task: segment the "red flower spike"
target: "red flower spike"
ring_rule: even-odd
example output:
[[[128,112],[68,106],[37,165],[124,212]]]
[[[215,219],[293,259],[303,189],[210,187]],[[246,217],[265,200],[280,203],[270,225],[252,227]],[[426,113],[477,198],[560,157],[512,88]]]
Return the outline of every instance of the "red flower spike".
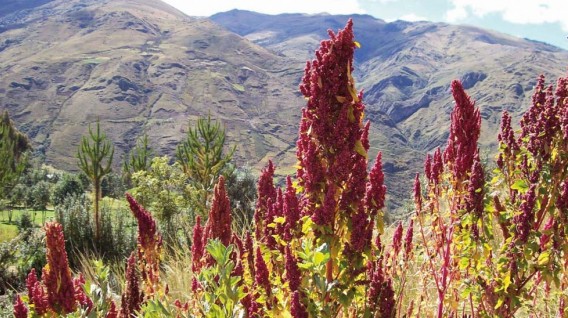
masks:
[[[254,214],[255,226],[256,239],[261,241],[264,236],[264,227],[268,224],[265,224],[265,219],[267,215],[269,207],[268,200],[276,201],[276,190],[274,186],[273,181],[274,173],[275,169],[271,160],[270,159],[268,165],[261,171],[261,175],[259,178],[257,186],[257,193],[258,197]]]
[[[427,154],[426,157],[424,164],[424,171],[425,175],[428,180],[432,181],[432,158],[430,154]]]
[[[460,81],[454,80],[451,85],[453,95],[455,102],[455,106],[452,112],[451,117],[450,135],[449,135],[447,147],[444,153],[444,161],[449,164],[456,182],[456,184],[460,184],[467,176],[472,166],[474,154],[477,150],[477,143],[480,133],[481,118],[479,109],[475,107],[475,104],[465,92]]]
[[[246,252],[245,248],[241,239],[237,234],[233,233],[232,232],[231,240],[231,244],[234,244],[237,248],[236,252],[237,252],[241,255],[242,255]]]
[[[444,169],[443,163],[442,156],[440,148],[437,148],[433,156],[433,160],[431,168],[431,181],[432,179],[435,185],[436,185],[440,182],[440,178],[443,172],[443,167]]]
[[[286,246],[285,251],[285,259],[286,278],[288,282],[291,292],[298,291],[300,286],[301,280],[301,275],[299,267],[298,267],[296,258],[292,254],[290,250],[289,246]]]
[[[200,216],[197,216],[193,230],[191,251],[192,255],[192,269],[193,273],[199,273],[201,269],[202,265],[202,260],[205,250],[204,233],[204,229],[201,225],[201,220]]]
[[[19,295],[17,295],[16,300],[14,304],[13,313],[15,318],[27,318],[28,312],[28,310],[24,303],[22,301]]]
[[[259,246],[256,250],[255,265],[255,284],[264,288],[267,294],[271,294],[271,290],[269,278],[269,272],[266,264],[263,258]]]
[[[255,253],[253,241],[250,232],[247,232],[245,240],[245,247],[247,255],[247,261],[249,269],[251,276],[255,277],[255,272],[254,253]]]
[[[422,209],[422,201],[421,186],[419,177],[419,173],[417,173],[415,177],[414,186],[414,196],[415,210],[418,215]]]
[[[346,253],[353,252],[361,253],[365,248],[365,247],[370,246],[370,242],[368,234],[368,224],[369,226],[368,214],[364,211],[363,207],[359,206],[359,212],[351,215],[351,225],[352,227],[350,237],[350,241],[348,246],[346,246]]]
[[[393,244],[392,242],[393,248],[393,252],[395,257],[397,256],[401,248],[402,244],[402,239],[403,231],[402,222],[399,222],[398,226],[397,227],[393,236]]]
[[[260,310],[259,305],[256,301],[252,300],[249,307],[247,307],[247,312],[249,317],[259,317]]]
[[[246,251],[241,238],[234,233],[232,233],[231,242],[235,247],[236,245],[236,250],[233,250],[230,256],[231,260],[234,262],[235,266],[230,276],[242,277],[244,272],[243,263],[243,256]]]
[[[248,316],[249,317],[253,317],[249,311],[250,306],[251,308],[252,302],[252,298],[247,287],[245,285],[244,290],[245,295],[240,301],[241,304],[243,309],[247,310]]]
[[[291,316],[294,318],[308,318],[309,316],[303,304],[301,303],[300,294],[298,291],[294,291],[292,295],[291,310]]]
[[[536,193],[535,195],[536,187],[534,184],[531,184],[529,190],[523,197],[523,201],[520,207],[521,213],[514,216],[513,221],[516,227],[516,232],[515,238],[519,240],[522,243],[526,243],[528,239],[529,234],[533,224],[535,215],[533,210],[536,202]]]
[[[369,286],[368,299],[369,308],[374,308],[378,313],[378,317],[394,317],[396,313],[396,309],[394,296],[394,291],[391,279],[384,273],[382,261],[380,258],[373,266],[369,272],[370,278],[369,277],[370,282]]]
[[[312,216],[312,220],[319,225],[328,225],[333,224],[333,219],[335,215],[335,209],[337,205],[337,202],[335,198],[336,191],[334,186],[330,186],[327,190],[324,201],[322,206],[316,209]]]
[[[120,317],[123,318],[131,317],[135,315],[139,312],[141,307],[144,300],[144,296],[142,292],[139,287],[139,281],[138,276],[136,270],[136,260],[133,252],[129,258],[128,258],[126,266],[126,285],[124,291],[122,295],[122,301],[120,313]]]
[[[556,207],[566,216],[568,216],[568,179],[566,179],[563,183],[562,181],[561,188],[562,188],[559,196],[556,202]]]
[[[506,146],[505,153],[508,157],[512,157],[520,149],[514,135],[514,132],[511,125],[511,117],[507,111],[504,111],[502,117],[501,121],[500,132],[498,136],[498,140]]]
[[[330,39],[322,42],[314,61],[308,62],[300,87],[301,92],[308,100],[302,114],[297,145],[297,157],[300,165],[297,171],[298,185],[305,190],[301,200],[301,212],[309,215],[316,224],[328,227],[333,224],[338,199],[342,210],[351,203],[364,198],[366,174],[366,152],[368,148],[368,129],[362,122],[364,106],[361,101],[362,95],[356,91],[351,74],[353,70],[353,54],[355,47],[353,32],[353,24],[350,19],[344,29],[335,34],[330,31]],[[349,190],[342,194],[340,198],[335,198],[338,187]],[[365,167],[359,176],[351,175],[358,170],[362,162]]]
[[[229,199],[225,189],[225,179],[221,174],[214,189],[214,196],[207,222],[205,233],[206,239],[219,239],[222,244],[226,246],[230,245],[231,233],[231,212]]]
[[[144,284],[147,296],[153,295],[158,287],[160,276],[159,269],[161,249],[162,247],[162,236],[158,233],[156,223],[149,212],[145,210],[142,206],[138,204],[134,198],[130,194],[126,194],[126,198],[129,203],[131,211],[137,220],[138,226],[138,262],[141,270],[141,274]]]
[[[51,221],[45,225],[47,254],[47,265],[43,268],[42,279],[43,283],[46,287],[49,305],[53,309],[59,309],[57,313],[66,314],[76,311],[75,290],[68,262],[67,254],[65,250],[65,243],[62,225]]]
[[[192,279],[191,285],[191,289],[194,293],[200,290],[201,289],[201,285],[195,276]]]
[[[115,302],[112,299],[110,302],[110,307],[107,313],[106,314],[105,318],[118,318],[118,313]]]
[[[298,230],[298,223],[300,219],[299,204],[296,194],[295,188],[293,187],[291,178],[289,175],[286,180],[286,191],[284,195],[284,202],[283,206],[284,214],[286,220],[284,238],[286,241],[290,241],[294,235]]]
[[[137,220],[138,226],[138,244],[143,248],[155,246],[161,239],[158,240],[157,237],[161,238],[157,231],[156,223],[149,212],[145,210],[142,206],[138,204],[134,198],[129,194],[127,192],[126,196],[128,203],[129,201],[130,208],[134,216]]]
[[[36,273],[35,268],[32,268],[27,276],[26,283],[28,294],[29,303],[33,305],[33,291],[35,287],[38,282]]]
[[[380,151],[377,155],[374,165],[369,174],[369,182],[367,183],[364,204],[370,216],[373,217],[378,214],[376,213],[384,207],[385,198],[386,194],[386,187],[384,184],[384,174],[382,168],[382,154]]]
[[[265,222],[263,237],[264,242],[265,242],[267,247],[272,250],[278,250],[278,244],[273,236],[276,232],[274,227],[267,225],[273,224],[275,219],[277,216],[276,208],[276,204],[275,204],[270,197],[267,202],[268,208],[265,218],[263,222]]]
[[[280,217],[284,217],[284,195],[281,188],[277,188],[277,194],[276,199],[273,205],[274,212],[274,217],[276,218]],[[285,229],[285,225],[282,223],[278,223],[276,227],[275,229],[274,227],[274,234],[281,236],[279,237],[284,237]]]
[[[75,298],[78,302],[83,308],[87,309],[87,313],[89,313],[93,307],[93,303],[91,299],[87,296],[84,290],[85,279],[84,278],[82,273],[80,273],[78,277],[74,278],[73,281],[75,289]]]
[[[483,201],[484,197],[484,192],[483,190],[485,182],[483,168],[479,156],[478,150],[475,154],[473,166],[472,165],[470,180],[468,186],[468,195],[466,198],[466,208],[469,212],[473,213],[476,218],[476,220],[482,217],[482,214],[484,207]]]
[[[557,97],[552,86],[545,88],[545,80],[542,74],[538,80],[533,97],[533,102],[530,108],[526,111],[521,120],[521,134],[519,143],[528,138],[527,148],[536,158],[540,157],[544,160],[549,160],[551,153],[551,146],[554,136],[563,128],[565,109],[559,108],[565,104],[564,98],[560,98],[557,105],[555,102]],[[563,96],[565,88],[561,87],[556,92]],[[560,86],[565,80],[559,80]],[[566,134],[566,129],[563,133]]]
[[[560,123],[563,134],[564,140],[568,140],[568,77],[562,77],[558,79],[557,84],[556,93],[555,93],[557,100],[557,107],[560,113],[559,115],[560,119]]]
[[[31,290],[32,296],[29,303],[34,305],[34,310],[37,315],[41,316],[47,312],[49,308],[49,304],[48,297],[44,289],[43,285],[36,281]]]

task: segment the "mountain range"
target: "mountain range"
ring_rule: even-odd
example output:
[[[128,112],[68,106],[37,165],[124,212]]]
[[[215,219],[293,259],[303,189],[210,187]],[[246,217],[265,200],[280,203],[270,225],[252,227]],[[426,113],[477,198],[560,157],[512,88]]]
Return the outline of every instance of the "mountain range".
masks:
[[[544,73],[551,82],[565,73],[568,51],[546,44],[473,27],[427,22],[385,21],[366,15],[289,14],[271,15],[235,10],[205,18],[191,17],[158,0],[8,0],[0,6],[0,110],[7,109],[19,128],[30,137],[37,152],[44,155],[47,163],[61,169],[77,170],[75,155],[81,136],[99,119],[102,128],[116,145],[115,158],[119,159],[133,147],[138,137],[146,133],[156,153],[173,155],[176,144],[183,139],[189,123],[208,114],[224,122],[229,142],[237,145],[235,159],[239,165],[248,165],[257,170],[273,158],[280,175],[294,173],[294,149],[301,109],[305,102],[298,89],[306,61],[312,59],[320,41],[327,38],[327,28],[337,31],[352,17],[357,40],[361,45],[355,56],[355,76],[358,88],[363,89],[367,117],[371,122],[371,156],[382,150],[391,207],[400,208],[409,196],[414,173],[420,172],[425,154],[444,144],[448,134],[449,115],[453,106],[449,85],[453,79],[459,79],[480,108],[483,119],[481,145],[490,160],[495,149],[501,112],[507,109],[517,120],[529,105],[537,76]]]

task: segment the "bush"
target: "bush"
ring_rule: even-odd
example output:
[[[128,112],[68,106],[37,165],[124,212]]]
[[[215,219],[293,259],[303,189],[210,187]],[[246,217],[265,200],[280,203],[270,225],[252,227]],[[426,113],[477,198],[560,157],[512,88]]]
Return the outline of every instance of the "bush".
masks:
[[[90,203],[85,195],[71,196],[64,199],[63,203],[56,207],[55,212],[57,222],[61,223],[66,237],[66,250],[69,251],[70,262],[73,267],[79,264],[78,253],[88,255],[93,254],[105,260],[110,260],[114,261],[127,257],[135,246],[134,235],[132,225],[134,222],[132,218],[120,208],[112,208],[108,205],[103,205],[101,211],[102,226],[101,231],[101,236],[99,240],[95,240],[95,226],[92,215],[89,211]]]
[[[236,232],[241,233],[251,228],[253,220],[256,198],[257,198],[256,187],[256,180],[248,167],[243,169],[235,169],[232,173],[227,176],[227,193],[230,201],[233,218],[233,222]]]
[[[21,290],[25,285],[25,279],[28,272],[33,268],[39,272],[46,263],[46,251],[44,243],[45,233],[43,229],[29,229],[22,232],[11,241],[0,244],[0,295],[4,295],[10,290]]]
[[[110,173],[104,177],[101,184],[102,197],[109,197],[117,199],[122,199],[124,196],[126,191],[126,187],[121,176],[114,173]]]
[[[30,215],[30,212],[26,211],[24,213],[23,211],[19,219],[16,224],[20,233],[23,231],[31,228],[34,227],[34,224]]]
[[[70,174],[65,173],[57,182],[53,187],[51,195],[51,200],[53,205],[57,206],[63,203],[65,199],[70,196],[75,196],[83,194],[85,191],[85,187],[83,182],[78,175]]]

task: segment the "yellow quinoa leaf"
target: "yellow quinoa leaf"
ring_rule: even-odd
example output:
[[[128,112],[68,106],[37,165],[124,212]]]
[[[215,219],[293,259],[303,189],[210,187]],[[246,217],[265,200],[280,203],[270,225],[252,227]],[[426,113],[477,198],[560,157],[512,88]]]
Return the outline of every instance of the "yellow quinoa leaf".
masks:
[[[357,153],[366,158],[367,158],[367,153],[363,146],[361,141],[359,140],[357,140],[355,144],[354,149]]]

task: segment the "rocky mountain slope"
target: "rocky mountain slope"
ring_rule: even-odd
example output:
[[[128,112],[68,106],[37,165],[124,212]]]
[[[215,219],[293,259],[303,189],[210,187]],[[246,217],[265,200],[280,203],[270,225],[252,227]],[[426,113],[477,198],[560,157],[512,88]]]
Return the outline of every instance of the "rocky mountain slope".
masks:
[[[371,146],[385,154],[385,168],[390,181],[391,202],[409,197],[412,177],[416,172],[421,172],[425,153],[445,144],[449,131],[449,116],[454,103],[448,87],[453,79],[461,79],[468,92],[476,101],[481,110],[483,123],[481,141],[485,157],[492,161],[496,146],[501,114],[504,109],[510,112],[517,121],[529,105],[537,76],[544,73],[552,84],[557,77],[566,73],[568,58],[568,52],[547,44],[514,37],[473,27],[451,25],[440,23],[395,21],[390,23],[365,15],[342,16],[289,14],[273,16],[244,11],[235,10],[211,16],[212,20],[232,31],[268,49],[297,61],[298,65],[311,58],[321,39],[327,36],[326,29],[340,29],[349,17],[353,17],[356,40],[362,45],[356,53],[356,75],[359,86],[365,91],[366,115],[372,122],[374,140]]]
[[[80,138],[97,119],[117,147],[115,158],[118,167],[121,156],[133,146],[138,136],[146,132],[155,151],[172,155],[176,144],[183,138],[189,122],[209,113],[225,122],[230,142],[237,144],[236,161],[259,168],[270,158],[275,159],[281,174],[294,172],[294,148],[300,111],[305,102],[297,89],[306,60],[311,58],[320,41],[327,37],[327,28],[336,30],[344,26],[349,16],[287,14],[272,16],[243,11],[232,11],[215,15],[210,19],[192,18],[157,0],[8,0],[0,6],[0,110],[7,109],[20,128],[32,138],[35,148],[44,154],[48,163],[63,169],[76,169],[75,154]],[[359,87],[365,89],[366,115],[372,121],[371,144],[373,157],[379,150],[383,152],[391,205],[400,207],[408,195],[413,174],[421,169],[425,153],[444,143],[448,129],[449,113],[453,105],[448,88],[452,79],[461,78],[465,86],[481,108],[484,120],[483,145],[494,146],[501,110],[506,109],[518,116],[528,105],[536,76],[542,72],[552,79],[566,71],[567,52],[545,44],[516,38],[481,29],[437,23],[397,21],[390,23],[364,15],[354,15],[356,37],[362,46],[356,53],[356,76]]]
[[[240,162],[256,165],[280,154],[290,148],[293,143],[302,102],[295,85],[302,71],[290,67],[286,59],[231,32],[206,19],[194,19],[159,1],[149,0],[54,0],[31,10],[17,11],[0,17],[0,25],[5,26],[0,38],[0,109],[8,109],[12,117],[33,140],[36,148],[44,152],[48,163],[62,169],[76,169],[75,153],[81,136],[86,133],[88,125],[100,119],[102,128],[117,145],[115,158],[118,166],[121,156],[133,146],[138,136],[146,132],[156,152],[172,154],[176,144],[182,139],[190,121],[208,114],[223,121],[232,143],[238,143],[237,158]]]

